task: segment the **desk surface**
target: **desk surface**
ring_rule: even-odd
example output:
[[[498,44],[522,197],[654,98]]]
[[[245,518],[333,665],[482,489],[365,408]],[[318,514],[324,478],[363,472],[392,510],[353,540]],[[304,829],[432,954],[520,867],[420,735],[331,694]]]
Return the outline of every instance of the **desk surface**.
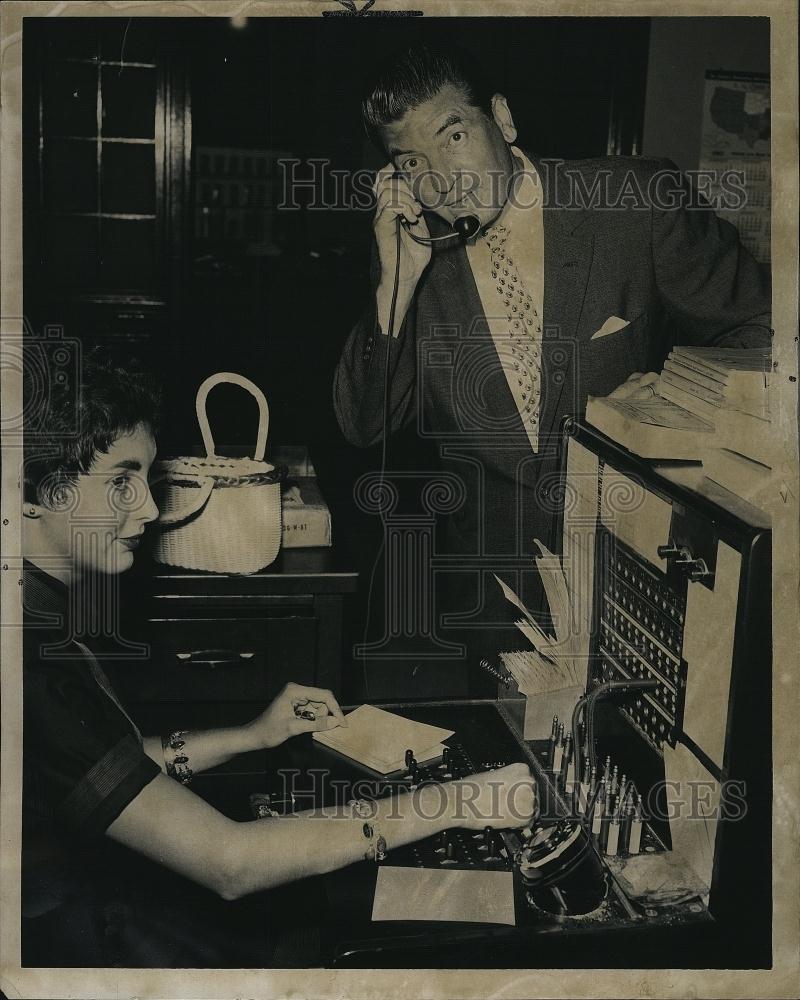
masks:
[[[677,948],[688,961],[704,967],[711,960],[709,943],[703,944],[702,930],[716,928],[708,914],[667,909],[650,918],[623,900],[611,882],[605,901],[593,913],[578,917],[558,918],[529,906],[520,879],[514,878],[516,927],[472,923],[371,921],[378,866],[362,862],[325,877],[331,920],[328,932],[333,952],[333,964],[340,967],[545,967],[549,965],[572,967],[627,966],[642,962],[653,965],[666,964],[665,947]],[[449,743],[459,742],[478,770],[516,761],[528,762],[537,778],[542,773],[533,744],[520,742],[507,726],[493,701],[450,702],[385,706],[411,718],[456,730]],[[299,744],[293,755],[299,767],[329,767],[336,778],[345,779],[348,769],[355,776],[363,770],[334,754]],[[393,859],[390,849],[385,864],[408,864],[408,848],[400,848]]]
[[[517,878],[515,888],[516,927],[504,927],[488,924],[436,922],[371,922],[377,872],[376,864],[361,862],[327,875],[323,881],[326,906],[319,916],[325,948],[325,963],[338,967],[515,968],[560,967],[735,967],[740,959],[719,937],[719,928],[707,914],[671,910],[632,919],[612,893],[597,911],[584,917],[560,919],[530,908]],[[536,758],[529,744],[521,745],[505,724],[493,701],[389,705],[410,718],[450,727],[478,769],[498,763],[524,759],[536,769]],[[295,805],[299,809],[337,800],[337,781],[349,786],[366,778],[381,783],[374,774],[302,736],[280,748],[281,754],[272,759],[266,782],[274,781],[276,766],[307,774],[312,768],[326,773],[326,783],[306,786],[310,795]],[[230,797],[234,785],[225,780],[224,801],[213,803],[244,820],[249,792],[270,790],[257,775],[236,777],[235,803]],[[301,894],[312,891],[310,887],[296,889]],[[394,863],[391,850],[385,864]]]

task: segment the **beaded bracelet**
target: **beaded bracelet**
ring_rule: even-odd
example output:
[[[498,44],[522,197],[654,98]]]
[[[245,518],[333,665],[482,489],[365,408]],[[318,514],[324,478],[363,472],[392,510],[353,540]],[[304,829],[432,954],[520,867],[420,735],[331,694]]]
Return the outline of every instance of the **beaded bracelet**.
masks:
[[[162,746],[167,774],[184,785],[189,785],[194,773],[188,765],[189,759],[185,747],[185,736],[189,734],[185,731],[176,731],[169,736],[161,738]]]
[[[369,843],[368,847],[364,855],[365,860],[383,861],[387,853],[387,845],[385,837],[378,830],[373,818],[376,812],[375,803],[362,799],[348,801],[348,805],[351,809],[351,817],[363,819],[362,833]]]

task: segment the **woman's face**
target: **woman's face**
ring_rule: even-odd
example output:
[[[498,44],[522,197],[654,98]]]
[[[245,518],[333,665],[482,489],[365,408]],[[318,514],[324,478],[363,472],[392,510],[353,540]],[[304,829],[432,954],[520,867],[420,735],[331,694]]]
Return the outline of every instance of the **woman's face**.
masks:
[[[130,569],[146,524],[159,516],[149,488],[148,475],[156,454],[155,441],[149,428],[141,423],[131,432],[116,439],[106,453],[98,453],[88,473],[81,474],[75,483],[65,485],[58,508],[38,507],[41,528],[36,541],[46,552],[27,554],[45,568],[44,560],[56,567],[56,563],[68,570],[73,580],[96,573],[117,574]]]

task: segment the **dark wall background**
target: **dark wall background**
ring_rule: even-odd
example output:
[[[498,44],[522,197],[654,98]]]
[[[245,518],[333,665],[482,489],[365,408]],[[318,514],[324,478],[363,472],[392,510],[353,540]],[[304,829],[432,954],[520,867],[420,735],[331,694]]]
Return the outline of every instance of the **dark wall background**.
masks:
[[[299,159],[325,158],[333,170],[378,169],[385,160],[364,137],[359,111],[364,76],[383,53],[420,38],[453,41],[472,53],[511,102],[523,143],[543,155],[586,156],[606,153],[612,99],[629,114],[624,124],[630,134],[641,127],[649,23],[644,19],[417,19],[401,21],[381,19],[250,19],[244,28],[233,28],[227,21],[192,24],[185,53],[190,62],[193,146],[249,146],[290,150]],[[198,306],[190,322],[200,358],[219,363],[224,356],[258,376],[273,402],[275,433],[280,439],[337,446],[341,443],[330,406],[330,381],[339,350],[364,302],[371,212],[309,211],[285,221],[286,249],[281,259],[245,266],[240,279],[225,290],[201,281],[189,299]]]
[[[685,19],[664,17],[651,20],[642,152],[647,156],[671,158],[682,170],[698,169],[702,134],[702,115],[706,71],[716,69],[768,74],[770,70],[770,21],[764,17],[735,17],[729,18],[699,17],[691,19],[691,31],[686,31]]]
[[[512,105],[521,145],[543,156],[581,157],[622,153],[644,152],[670,155],[692,143],[699,122],[675,113],[674,91],[682,77],[683,45],[692,38],[692,19],[660,19],[638,18],[248,18],[235,24],[227,18],[26,18],[23,39],[25,313],[36,332],[53,322],[88,345],[107,341],[122,355],[141,354],[163,373],[169,406],[161,438],[162,453],[197,453],[201,447],[194,414],[195,389],[209,373],[229,369],[250,377],[265,390],[271,409],[271,444],[307,444],[333,514],[335,540],[363,575],[362,605],[355,607],[351,639],[364,636],[368,587],[379,539],[379,525],[355,512],[351,487],[362,472],[379,467],[379,452],[354,450],[341,437],[333,411],[330,385],[340,349],[368,297],[367,271],[372,212],[340,210],[281,212],[273,235],[275,254],[258,253],[235,241],[211,241],[196,234],[194,202],[198,182],[198,147],[283,150],[303,161],[320,157],[334,170],[378,169],[384,160],[365,138],[358,115],[364,75],[390,50],[419,39],[453,41],[472,54]],[[45,229],[59,213],[48,208],[49,190],[68,200],[89,183],[71,157],[80,146],[42,133],[50,106],[68,118],[78,105],[93,106],[85,91],[97,69],[113,88],[129,122],[151,114],[133,88],[137,61],[151,64],[158,81],[155,93],[155,190],[156,243],[118,239],[114,247],[119,287],[80,287],[64,277],[86,247],[74,239],[46,263]],[[220,388],[211,398],[210,410],[220,452],[242,451],[254,440],[256,405]],[[692,49],[695,68],[733,68],[741,41],[741,19],[718,18]],[[392,441],[391,466],[431,460],[412,437]],[[146,272],[152,276],[132,294],[126,278]],[[132,193],[142,176],[131,166],[126,182]],[[757,43],[763,56],[765,22],[761,20]],[[115,180],[125,195],[125,170]]]
[[[238,28],[230,18],[28,18],[25,25],[26,247],[25,308],[34,326],[57,322],[86,341],[109,339],[154,359],[170,386],[170,414],[162,441],[168,451],[187,451],[197,442],[192,401],[195,387],[210,372],[227,368],[247,374],[263,387],[272,405],[271,441],[341,447],[330,401],[331,376],[341,345],[365,301],[371,221],[368,211],[284,211],[279,219],[279,256],[257,256],[233,245],[210,246],[194,238],[194,201],[198,147],[209,146],[286,150],[301,160],[326,159],[334,171],[381,167],[384,160],[364,137],[358,109],[365,75],[387,52],[418,39],[453,41],[472,53],[511,102],[523,144],[542,155],[591,156],[607,152],[611,124],[618,151],[637,151],[641,144],[649,18],[486,18],[245,18]],[[165,133],[180,129],[186,161],[183,177],[172,145],[173,175],[166,181],[156,214],[171,242],[164,256],[151,264],[153,299],[165,299],[167,320],[128,340],[97,319],[97,299],[91,288],[53,290],[52,273],[63,276],[82,240],[65,241],[63,266],[41,274],[38,155],[44,147],[45,182],[68,195],[82,185],[83,146],[39,134],[40,95],[59,112],[81,102],[93,70],[87,61],[60,75],[63,57],[90,59],[94,51],[100,60],[155,61],[160,69],[157,112],[165,111]],[[104,294],[125,291],[125,273],[140,275],[146,241],[118,241],[120,288],[103,288]],[[220,393],[220,440],[241,447],[248,439],[244,412],[239,419]],[[104,83],[129,80],[142,70],[104,66]],[[100,35],[99,47],[92,49],[92,33]],[[137,94],[132,90],[127,105],[136,106]]]
[[[190,61],[193,146],[244,145],[288,150],[299,159],[327,158],[333,170],[379,169],[385,158],[366,139],[359,117],[364,78],[384,53],[421,38],[454,42],[471,53],[510,102],[522,145],[546,156],[585,157],[607,152],[610,127],[627,153],[640,148],[649,25],[647,19],[430,19],[405,21],[324,19],[308,22],[251,19],[243,29],[207,22],[193,28]],[[346,445],[337,427],[331,399],[331,380],[341,347],[368,297],[367,275],[371,211],[308,211],[288,220],[282,228],[286,241],[281,258],[244,261],[227,294],[203,279],[188,298],[198,307],[191,320],[192,340],[199,346],[180,406],[183,413],[191,413],[191,389],[214,365],[245,371],[265,388],[272,408],[275,440],[307,443],[333,514],[337,542],[362,573],[360,600],[353,609],[349,639],[355,642],[380,633],[383,602],[379,518],[360,515],[352,502],[352,485],[362,473],[380,466],[379,449],[364,453]],[[435,456],[410,433],[392,440],[390,468],[435,466]],[[220,399],[219,420],[229,437],[236,437],[230,409]],[[379,684],[374,665],[371,692]]]

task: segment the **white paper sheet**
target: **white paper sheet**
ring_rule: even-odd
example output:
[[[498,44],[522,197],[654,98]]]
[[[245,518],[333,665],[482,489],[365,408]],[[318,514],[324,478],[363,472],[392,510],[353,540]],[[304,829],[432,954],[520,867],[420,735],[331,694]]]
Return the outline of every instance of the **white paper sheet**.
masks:
[[[528,696],[534,696],[573,687],[575,683],[571,664],[561,661],[553,663],[544,659],[534,650],[521,650],[523,651],[503,652],[499,654],[504,665],[514,679],[520,692]]]
[[[698,583],[689,584],[685,619],[683,655],[688,666],[683,725],[684,731],[710,758],[718,767],[722,767],[727,728],[727,708],[732,666],[741,566],[741,554],[721,541],[717,549],[717,561],[713,592]]]
[[[678,743],[674,749],[664,744],[665,779],[670,813],[670,829],[673,853],[689,866],[707,888],[711,885],[717,824],[720,805],[720,785],[685,745]]]
[[[495,578],[500,586],[503,594],[509,602],[522,612],[528,621],[538,629],[539,627],[536,622],[531,613],[516,594],[504,581],[494,574]]]
[[[535,560],[544,588],[557,637],[562,653],[570,654],[573,636],[571,608],[566,582],[559,557],[555,555],[538,539],[534,539],[534,544],[539,548],[540,554]]]
[[[562,564],[569,594],[572,618],[577,631],[573,651],[576,658],[576,673],[579,664],[585,664],[588,658],[591,638],[592,604],[594,581],[594,560],[598,505],[599,457],[572,438],[568,441],[567,474],[567,497],[564,508],[562,548]]]
[[[497,581],[509,602],[522,611],[528,619],[515,622],[516,626],[531,643],[538,654],[537,665],[546,664],[551,666],[553,675],[563,679],[563,683],[557,681],[549,686],[548,690],[564,686],[572,686],[578,683],[577,678],[582,671],[575,661],[581,659],[577,651],[579,644],[578,632],[571,624],[572,611],[566,582],[559,557],[550,552],[538,539],[533,539],[541,554],[534,559],[545,589],[550,611],[559,634],[557,639],[552,639],[543,632],[531,614],[511,588],[495,575]]]
[[[474,922],[515,925],[513,886],[513,874],[509,872],[406,868],[386,866],[379,868],[372,914],[372,921],[412,920]]]

